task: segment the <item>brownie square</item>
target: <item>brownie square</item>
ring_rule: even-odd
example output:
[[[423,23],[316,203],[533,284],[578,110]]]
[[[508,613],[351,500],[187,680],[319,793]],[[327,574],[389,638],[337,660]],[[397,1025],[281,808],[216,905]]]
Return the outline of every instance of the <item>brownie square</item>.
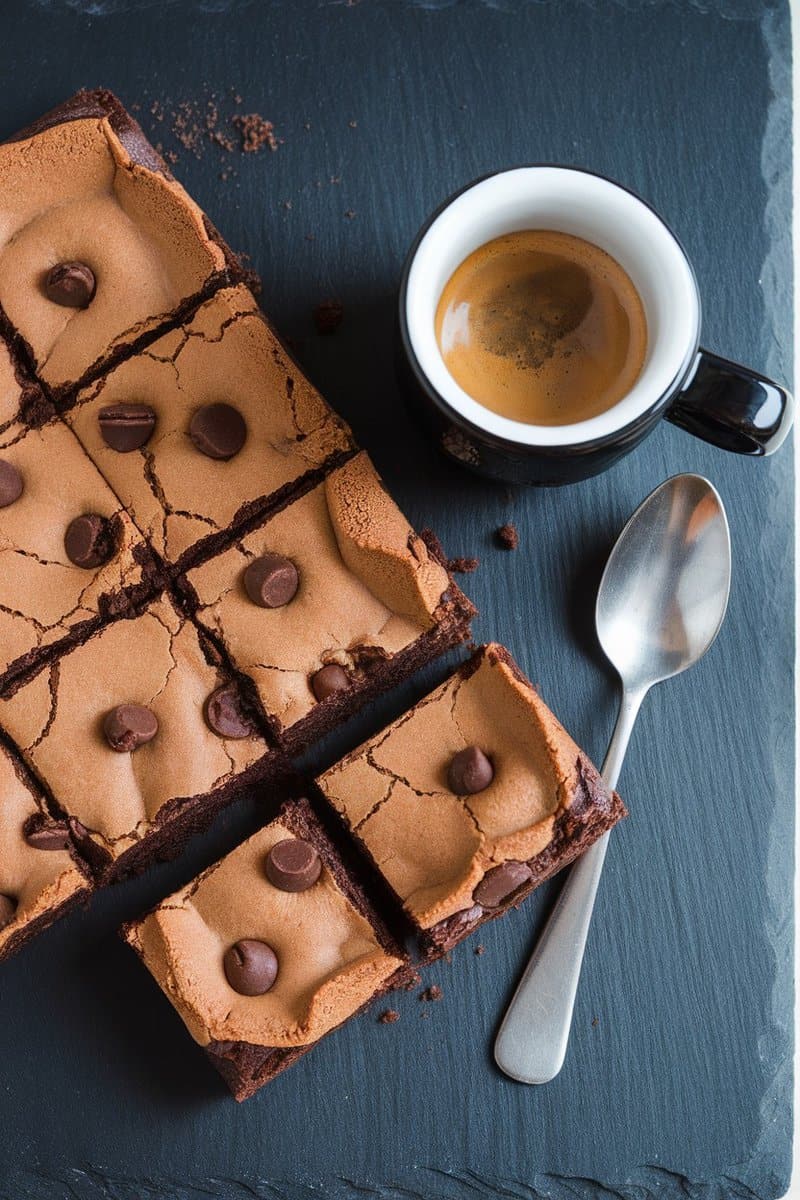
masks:
[[[384,489],[367,455],[363,452],[329,474],[324,481],[239,540],[231,548],[187,573],[184,586],[198,622],[218,640],[235,669],[250,679],[275,736],[288,751],[297,751],[349,714],[368,697],[390,687],[442,651],[467,637],[474,609],[454,584],[433,550],[413,530]],[[269,554],[297,575],[296,593],[276,607],[264,607],[248,589],[248,579]]]
[[[449,679],[399,719],[322,775],[317,784],[403,907],[429,958],[444,953],[483,922],[498,916],[577,856],[626,813],[621,799],[606,788],[594,766],[579,749],[502,646],[485,645]]]
[[[194,202],[172,176],[134,121],[110,92],[82,92],[0,146],[0,305],[9,324],[21,337],[37,373],[61,400],[73,386],[142,343],[166,322],[187,311],[205,294],[242,273],[235,259]],[[61,299],[54,300],[48,273],[59,264],[77,265],[79,290],[60,287]],[[69,304],[64,300],[64,290],[73,292]]]
[[[177,853],[188,835],[205,824],[246,783],[267,775],[280,764],[247,717],[235,695],[229,704],[208,709],[209,698],[229,681],[193,625],[165,598],[160,598],[139,615],[107,625],[81,645],[75,647],[0,704],[0,725],[8,732],[31,769],[45,785],[59,810],[75,821],[80,850],[102,882],[145,867],[155,856]],[[134,730],[126,737],[112,717],[120,706],[136,706]],[[129,709],[121,714],[130,723]]]
[[[408,960],[347,869],[305,800],[287,802],[276,818],[182,890],[169,897],[146,916],[125,926],[124,934],[239,1101],[244,1100],[313,1047],[320,1039],[404,979]],[[299,839],[303,873],[275,874],[273,847]],[[235,975],[226,957],[237,944],[240,967]],[[260,994],[242,994],[242,988],[265,988]],[[264,943],[277,961],[265,963]],[[247,948],[241,941],[256,941],[263,948]]]
[[[172,563],[192,557],[226,530],[278,506],[294,484],[354,450],[350,433],[287,355],[246,286],[220,291],[181,325],[83,390],[66,418],[88,452],[127,507],[160,556]],[[234,408],[244,423],[242,445],[230,458],[211,457],[208,441],[190,435],[210,408],[221,403]],[[142,445],[131,449],[122,420],[108,428],[120,406],[132,403],[148,407]]]
[[[77,853],[66,822],[56,822],[49,816],[45,803],[20,763],[13,758],[6,746],[0,743],[0,959],[7,958],[38,932],[43,930],[90,893],[91,885],[87,869]]]
[[[39,429],[19,430],[16,440],[2,449],[0,470],[6,480],[16,480],[16,490],[4,494],[5,503],[0,508],[0,690],[7,691],[78,638],[87,636],[104,618],[126,612],[131,605],[151,594],[159,579],[154,560],[134,524],[68,428],[56,420]]]

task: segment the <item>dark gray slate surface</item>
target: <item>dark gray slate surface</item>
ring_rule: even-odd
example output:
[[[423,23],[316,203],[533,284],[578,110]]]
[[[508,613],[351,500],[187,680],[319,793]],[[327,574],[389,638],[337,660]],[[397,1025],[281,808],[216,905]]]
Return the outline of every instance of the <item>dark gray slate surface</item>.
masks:
[[[385,1028],[369,1017],[351,1024],[244,1107],[237,1107],[131,954],[114,939],[117,924],[193,872],[254,824],[248,805],[227,817],[183,862],[107,894],[7,965],[0,976],[0,1195],[15,1200],[247,1197],[403,1198],[776,1197],[787,1185],[790,1144],[792,792],[792,451],[760,464],[728,457],[665,425],[637,455],[606,476],[566,491],[513,493],[478,482],[439,462],[409,422],[396,392],[391,365],[393,292],[405,249],[422,217],[449,191],[495,166],[557,159],[605,171],[637,188],[675,227],[696,263],[706,314],[705,343],[786,379],[791,371],[789,72],[789,5],[727,0],[687,3],[388,3],[137,3],[28,0],[3,6],[1,130],[8,133],[83,84],[103,83],[141,106],[144,127],[174,146],[148,107],[236,89],[249,107],[271,116],[285,141],[276,153],[231,160],[238,174],[220,181],[225,155],[182,156],[176,170],[235,245],[248,250],[265,279],[265,304],[283,330],[302,340],[300,359],[357,430],[412,519],[437,527],[451,553],[479,553],[483,566],[466,584],[482,611],[476,634],[506,640],[576,737],[600,759],[614,718],[615,689],[592,638],[591,608],[604,557],[623,519],[653,486],[677,470],[703,471],[719,486],[730,513],[736,569],[728,620],[713,651],[691,674],[656,691],[646,705],[621,781],[632,815],[614,838],[589,948],[567,1065],[554,1084],[526,1090],[495,1073],[488,1052],[497,1021],[557,885],[482,935],[483,957],[467,944],[429,976],[445,990],[438,1005],[400,997],[401,1022]],[[442,671],[441,666],[356,722],[336,740],[341,747],[377,727]],[[328,293],[345,299],[346,323],[332,340],[314,337],[309,310]],[[492,548],[490,530],[508,518],[518,523],[523,546],[515,555]]]

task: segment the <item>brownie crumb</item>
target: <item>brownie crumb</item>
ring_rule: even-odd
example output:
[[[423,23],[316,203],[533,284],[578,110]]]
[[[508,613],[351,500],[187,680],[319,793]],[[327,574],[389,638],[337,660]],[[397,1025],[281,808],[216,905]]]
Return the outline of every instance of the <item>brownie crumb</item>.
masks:
[[[501,526],[497,529],[495,534],[497,542],[501,548],[508,550],[517,550],[519,543],[519,536],[516,528],[512,523],[508,523]]]
[[[441,1000],[443,995],[441,987],[435,984],[430,986],[422,992],[420,993],[419,1000],[426,1002],[433,1002]]]
[[[392,1009],[388,1009],[381,1013],[377,1021],[382,1024],[391,1024],[397,1022],[400,1018],[400,1013],[396,1010]]]
[[[351,209],[347,209],[344,214],[345,218],[351,220],[355,218],[356,214],[355,210]]]
[[[465,574],[474,572],[479,567],[479,558],[472,556],[467,557],[456,557],[448,560],[448,567],[451,573]]]
[[[592,1018],[591,1024],[593,1028],[597,1027],[599,1024],[599,1017],[596,1016]]]
[[[316,306],[313,311],[313,319],[317,332],[321,335],[332,335],[341,325],[344,313],[344,308],[341,301],[331,298],[323,301]]]
[[[257,113],[238,114],[233,117],[232,122],[239,131],[242,141],[241,149],[246,153],[253,153],[259,151],[265,144],[271,151],[277,151],[279,143],[274,131],[274,124]]]
[[[475,947],[474,954],[479,957],[485,953],[485,946],[482,944],[480,944]]]
[[[403,986],[406,991],[413,991],[422,981],[422,975],[418,972],[414,972],[407,982]]]

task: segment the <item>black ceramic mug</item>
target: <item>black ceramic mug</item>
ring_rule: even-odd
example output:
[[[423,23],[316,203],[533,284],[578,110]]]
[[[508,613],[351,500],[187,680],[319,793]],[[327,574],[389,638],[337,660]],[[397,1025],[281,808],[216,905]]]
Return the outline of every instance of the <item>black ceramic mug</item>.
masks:
[[[757,373],[699,348],[701,309],[696,277],[681,244],[663,221],[643,200],[613,181],[582,169],[536,164],[483,177],[449,199],[425,222],[403,268],[399,304],[399,366],[410,397],[429,425],[445,453],[482,474],[512,482],[546,485],[572,483],[603,471],[636,446],[662,417],[718,447],[756,457],[774,453],[786,436],[792,423],[793,401],[787,390]],[[442,291],[454,271],[474,250],[494,238],[526,229],[554,230],[580,237],[608,252],[630,276],[645,308],[648,338],[645,362],[631,390],[609,410],[581,422],[554,426],[523,423],[488,410],[461,388],[446,368],[435,334],[435,314]]]

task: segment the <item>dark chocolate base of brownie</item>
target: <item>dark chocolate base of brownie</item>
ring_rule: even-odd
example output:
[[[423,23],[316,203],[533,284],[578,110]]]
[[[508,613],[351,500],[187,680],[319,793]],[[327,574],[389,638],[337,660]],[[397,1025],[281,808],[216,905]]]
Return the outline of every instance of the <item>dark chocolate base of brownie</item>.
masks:
[[[8,959],[20,950],[31,940],[43,932],[76,908],[87,903],[94,890],[87,877],[86,887],[75,892],[64,901],[26,924],[11,936],[0,950],[0,962]]]
[[[66,411],[78,391],[176,326],[186,323],[200,305],[220,289],[240,283],[253,284],[254,275],[225,241],[210,220],[204,216],[204,225],[209,239],[219,247],[225,259],[225,267],[210,276],[203,288],[187,298],[175,309],[143,331],[136,326],[120,338],[110,353],[95,361],[79,378],[47,390],[57,410]],[[5,140],[9,143],[25,140],[58,125],[81,119],[106,119],[134,163],[171,181],[175,179],[166,163],[148,140],[140,126],[110,90],[98,88],[81,90],[66,101]],[[5,314],[0,313],[0,332],[7,328],[12,336],[15,350],[24,366],[35,375],[35,357],[29,344],[9,323]]]
[[[571,863],[628,813],[618,793],[608,793],[592,764],[582,756],[578,760],[579,783],[570,806],[555,821],[552,839],[546,849],[526,862],[531,872],[530,878],[497,907],[485,908],[478,904],[455,914],[426,930],[420,930],[420,946],[424,962],[430,962],[446,953],[480,926],[504,914],[509,908],[518,906],[536,887]]]
[[[73,818],[69,822],[79,852],[87,862],[98,887],[138,875],[154,863],[171,861],[181,855],[190,841],[208,828],[216,816],[252,787],[279,787],[282,780],[292,774],[289,765],[279,753],[269,749],[258,761],[226,783],[204,794],[172,799],[162,807],[150,829],[130,848],[115,858],[91,836],[91,832]],[[56,801],[49,797],[55,816],[65,819]]]
[[[165,585],[165,574],[152,551],[143,543],[133,548],[133,559],[141,568],[141,581],[111,593],[104,593],[98,598],[98,615],[76,623],[61,637],[46,645],[36,647],[14,660],[0,674],[0,698],[8,699],[43,670],[72,650],[88,641],[95,634],[115,620],[132,618],[139,614],[145,606],[163,590]]]

